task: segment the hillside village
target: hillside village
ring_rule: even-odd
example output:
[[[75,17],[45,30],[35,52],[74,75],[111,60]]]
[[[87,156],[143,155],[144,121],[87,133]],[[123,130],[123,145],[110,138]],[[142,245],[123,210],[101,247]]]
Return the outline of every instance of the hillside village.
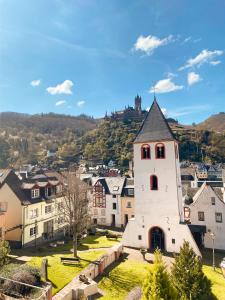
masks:
[[[201,256],[205,249],[212,249],[218,251],[225,251],[225,222],[225,170],[223,162],[214,164],[185,160],[180,162],[179,155],[179,145],[174,133],[169,125],[155,99],[140,128],[134,142],[134,154],[125,173],[112,158],[107,165],[100,162],[88,164],[81,161],[79,165],[75,165],[69,171],[65,169],[53,170],[38,165],[26,164],[17,169],[8,168],[0,170],[0,239],[8,242],[13,252],[23,248],[29,252],[47,245],[53,249],[65,244],[71,238],[70,222],[67,218],[67,206],[68,188],[72,188],[68,177],[70,173],[84,184],[88,201],[83,208],[82,222],[87,224],[76,232],[81,240],[84,234],[96,234],[96,230],[105,231],[112,238],[120,236],[123,247],[151,250],[158,248],[165,252],[178,253],[183,241],[188,241],[196,254]],[[68,299],[63,297],[64,289],[52,299]],[[110,118],[116,118],[115,112]],[[116,249],[120,254],[121,248]],[[190,135],[195,131],[191,130]]]
[[[0,113],[0,167],[3,168],[7,166],[17,169],[26,164],[38,165],[42,168],[48,168],[56,170],[84,164],[90,167],[98,165],[106,165],[112,160],[121,170],[126,171],[129,169],[129,162],[133,157],[132,143],[139,128],[147,113],[142,107],[142,99],[138,94],[134,99],[134,107],[129,106],[123,110],[106,115],[103,119],[96,119],[83,115],[76,117],[56,114],[28,115],[12,113]],[[205,163],[217,163],[224,162],[224,155],[225,139],[224,134],[225,130],[224,113],[220,113],[197,125],[182,125],[176,119],[168,118],[169,125],[174,133],[180,144],[179,152],[181,160],[186,160]]]
[[[225,1],[145,0],[42,0],[36,1],[0,0],[0,300],[225,300],[225,67]]]

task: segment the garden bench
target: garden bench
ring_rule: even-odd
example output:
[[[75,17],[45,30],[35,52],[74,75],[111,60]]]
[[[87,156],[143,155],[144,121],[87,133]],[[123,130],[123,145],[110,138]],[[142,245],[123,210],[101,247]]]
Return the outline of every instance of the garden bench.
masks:
[[[80,259],[79,258],[67,257],[61,257],[60,260],[61,258],[61,263],[66,264],[79,264],[80,263]]]

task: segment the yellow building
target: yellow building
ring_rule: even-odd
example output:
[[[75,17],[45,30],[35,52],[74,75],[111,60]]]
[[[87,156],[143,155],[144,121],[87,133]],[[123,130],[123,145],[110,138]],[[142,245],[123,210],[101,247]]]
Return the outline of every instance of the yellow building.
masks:
[[[121,199],[121,223],[125,227],[128,222],[128,220],[135,217],[134,213],[135,209],[135,205],[134,186],[134,182],[133,178],[127,178],[126,181],[126,183],[123,189],[123,191]]]
[[[21,181],[14,172],[13,170],[8,169],[6,170],[0,170],[0,207],[7,207],[7,209],[4,213],[4,220],[2,215],[0,218],[0,222],[4,223],[4,226],[0,224],[2,235],[5,239],[9,241],[12,247],[24,247],[42,243],[45,241],[51,240],[64,233],[65,224],[62,209],[63,205],[62,188],[62,183],[55,177],[48,177],[44,175],[39,175],[35,176],[30,180]]]

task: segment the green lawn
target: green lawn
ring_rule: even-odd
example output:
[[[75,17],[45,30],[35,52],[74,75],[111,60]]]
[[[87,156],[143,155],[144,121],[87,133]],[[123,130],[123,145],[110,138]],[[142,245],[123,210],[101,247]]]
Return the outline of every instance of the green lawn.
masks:
[[[225,279],[223,276],[220,268],[216,268],[216,271],[214,271],[212,267],[204,265],[203,268],[203,270],[206,276],[211,280],[212,284],[212,291],[217,300],[225,300]]]
[[[48,259],[48,275],[49,279],[52,283],[53,287],[53,294],[54,294],[60,290],[67,284],[83,269],[91,262],[97,259],[103,254],[104,254],[104,251],[95,251],[91,252],[87,252],[79,254],[81,261],[80,265],[74,266],[76,265],[64,265],[60,262],[60,258],[61,256],[66,257],[72,256],[72,254],[54,254],[44,257]],[[32,260],[27,264],[40,268],[41,266],[42,261],[43,257],[37,256],[32,258]]]
[[[33,248],[29,248],[12,250],[11,254],[21,256],[25,255],[26,256],[47,256],[51,254],[55,254],[70,253],[73,246],[72,245],[72,241],[70,241],[64,245],[60,246],[55,247],[57,248],[52,248],[47,245],[48,246],[38,246],[37,249]],[[105,237],[107,236],[87,236],[87,237],[81,240],[81,244],[78,248],[80,251],[99,248],[108,248],[113,246],[120,242],[120,239],[116,240],[117,239],[109,239]]]
[[[136,261],[129,260],[125,260],[119,264],[113,269],[109,270],[109,272],[103,276],[99,278],[99,282],[98,286],[105,294],[101,299],[107,300],[114,299],[120,300],[124,299],[133,287],[137,286],[141,286],[144,280],[147,273],[148,268],[151,268],[151,265],[144,263]],[[206,276],[211,280],[212,284],[212,291],[214,295],[216,300],[225,300],[225,279],[222,274],[220,268],[216,268],[216,271],[214,272],[212,267],[207,265],[203,265],[203,270]]]
[[[213,271],[212,264],[212,250],[207,249],[203,249],[205,250],[202,250],[203,258],[203,270],[206,276],[211,280],[212,284],[212,291],[217,300],[225,300],[225,278],[223,277],[222,272],[220,268],[216,268],[216,271]],[[225,257],[225,252],[223,251],[216,251],[215,254],[215,265],[218,267],[223,257]]]
[[[108,272],[104,277],[100,277],[98,287],[106,294],[100,299],[108,300],[115,299],[119,300],[123,300],[128,293],[129,293],[131,289],[137,286],[141,286],[142,285],[148,270],[152,266],[146,263],[143,263],[132,260],[126,260],[119,264],[113,269]]]
[[[109,248],[119,243],[120,241],[120,239],[116,240],[117,239],[109,239],[105,236],[91,236],[91,235],[81,240],[81,244],[78,246],[78,250],[80,251],[92,249],[101,248]],[[54,249],[54,251],[69,251],[73,246],[71,240],[70,242],[62,246],[60,246]]]
[[[110,239],[105,236],[88,236],[82,240],[82,243],[80,247],[79,246],[80,250],[82,250],[86,248],[88,249],[105,248],[111,247],[120,242],[121,239],[115,240],[117,239]]]
[[[85,260],[81,260],[81,264],[78,266],[73,266],[65,265],[61,264],[60,259],[61,256],[71,256],[72,254],[71,250],[73,246],[71,241],[61,246],[57,246],[56,248],[52,248],[48,246],[38,246],[36,250],[35,248],[29,249],[30,248],[25,249],[13,250],[12,255],[25,256],[33,257],[29,263],[29,264],[41,268],[41,263],[43,258],[47,258],[49,266],[48,271],[49,279],[52,283],[53,287],[53,294],[54,294],[61,289],[75,277],[77,273],[78,273],[88,265],[91,261],[95,260],[106,252],[97,250],[93,251],[87,252],[83,250],[87,250],[101,248],[107,248],[111,247],[119,242],[119,240],[106,238],[106,236],[87,236],[86,238],[82,239],[81,244],[77,249],[84,252],[79,252],[79,257]]]

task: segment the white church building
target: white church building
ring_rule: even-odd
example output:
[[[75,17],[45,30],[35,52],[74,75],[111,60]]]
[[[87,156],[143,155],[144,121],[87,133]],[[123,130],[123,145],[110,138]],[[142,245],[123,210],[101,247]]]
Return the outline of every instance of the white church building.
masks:
[[[168,252],[179,252],[180,248],[185,240],[189,242],[196,254],[201,255],[198,247],[187,224],[184,223],[183,207],[182,202],[182,191],[179,160],[178,144],[155,98],[153,103],[138,133],[134,142],[134,180],[135,196],[136,200],[135,205],[135,218],[130,219],[123,235],[122,242],[124,246],[139,248],[145,248],[152,250],[159,248]]]

